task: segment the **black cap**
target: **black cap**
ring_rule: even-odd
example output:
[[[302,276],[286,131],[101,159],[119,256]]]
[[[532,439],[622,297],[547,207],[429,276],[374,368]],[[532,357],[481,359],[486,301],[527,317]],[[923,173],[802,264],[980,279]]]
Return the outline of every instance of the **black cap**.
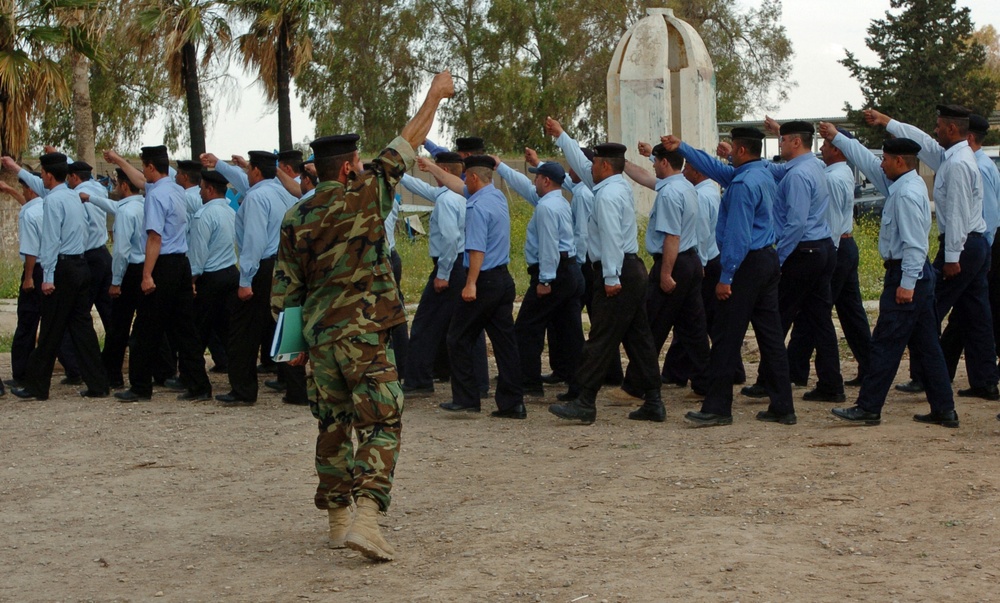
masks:
[[[669,153],[661,142],[652,147],[651,151],[651,155],[661,159],[667,157]]]
[[[76,161],[70,164],[69,165],[69,172],[72,173],[82,174],[89,173],[93,171],[93,167],[89,164],[82,160],[80,161]]]
[[[594,156],[604,158],[624,158],[628,148],[625,145],[617,143],[608,142],[594,146]]]
[[[452,152],[442,152],[437,154],[434,158],[437,164],[459,164],[463,163],[463,159],[458,153]]]
[[[277,159],[281,162],[286,163],[302,163],[303,155],[302,151],[295,149],[280,151],[277,155]]]
[[[730,132],[730,137],[733,139],[758,140],[762,140],[765,138],[765,134],[756,128],[748,127],[734,127]]]
[[[837,127],[836,130],[847,138],[850,139],[854,139],[855,137],[853,134],[844,128],[840,127]]]
[[[200,161],[190,160],[177,160],[177,169],[181,171],[192,172],[198,172],[202,171],[202,165]]]
[[[918,155],[921,150],[921,146],[916,142],[907,138],[896,138],[885,141],[883,145],[883,152],[887,154],[896,155]]]
[[[254,150],[248,152],[248,158],[250,166],[262,167],[275,166],[277,161],[277,157],[274,153],[267,151]]]
[[[140,156],[143,161],[150,161],[158,159],[168,159],[168,154],[167,147],[163,145],[153,146],[142,147]]]
[[[541,175],[547,177],[560,186],[564,182],[566,175],[565,169],[558,162],[552,161],[542,163],[537,166],[528,167],[528,172]]]
[[[581,151],[584,155],[589,161],[593,161],[594,157],[594,153],[592,149],[588,147],[581,147]]]
[[[811,123],[799,120],[793,120],[782,124],[779,129],[780,135],[799,134],[815,135],[815,128]]]
[[[485,150],[484,139],[477,137],[464,137],[456,139],[456,151],[461,152],[480,153]]]
[[[969,119],[969,131],[980,134],[986,134],[989,130],[990,126],[987,119],[977,114],[970,114]]]
[[[969,118],[972,112],[964,106],[955,104],[949,104],[947,105],[937,105],[938,116],[941,117],[957,119]]]
[[[466,169],[478,167],[483,167],[491,169],[496,169],[496,162],[492,157],[485,155],[472,155],[464,159],[464,165]]]
[[[357,143],[360,138],[358,134],[345,134],[341,135],[327,136],[316,139],[309,144],[313,150],[316,159],[323,157],[331,157],[353,153],[358,150]]]
[[[201,173],[202,182],[208,182],[219,189],[224,190],[228,185],[228,180],[220,172],[213,170],[206,170],[202,169],[200,173]]]
[[[40,156],[40,163],[43,168],[50,168],[62,166],[67,166],[67,156],[61,153],[49,153]]]

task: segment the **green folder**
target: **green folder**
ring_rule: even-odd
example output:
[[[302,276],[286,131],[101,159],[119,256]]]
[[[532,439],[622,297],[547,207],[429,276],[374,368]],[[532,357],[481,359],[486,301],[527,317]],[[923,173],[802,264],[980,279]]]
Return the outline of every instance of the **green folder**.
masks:
[[[278,318],[271,347],[271,357],[276,362],[287,362],[295,359],[298,355],[307,351],[307,346],[303,336],[302,307],[285,308]]]

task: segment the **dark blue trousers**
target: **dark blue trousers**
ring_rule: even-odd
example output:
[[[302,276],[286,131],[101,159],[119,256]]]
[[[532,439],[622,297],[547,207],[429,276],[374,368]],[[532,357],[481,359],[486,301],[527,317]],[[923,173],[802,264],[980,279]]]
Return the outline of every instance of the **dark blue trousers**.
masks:
[[[35,348],[41,314],[43,296],[40,290],[44,274],[40,263],[36,262],[32,275],[34,287],[31,291],[25,291],[22,286],[25,274],[22,270],[17,305],[17,322],[11,346],[11,357],[12,377],[19,382],[23,381],[27,373],[29,356]],[[63,366],[68,377],[80,377],[80,370],[76,360],[72,342],[68,333],[63,337],[57,356],[59,361]]]
[[[939,322],[935,305],[935,276],[929,264],[925,264],[922,278],[917,282],[912,303],[896,304],[896,290],[900,285],[902,273],[899,263],[887,263],[884,288],[880,301],[880,313],[872,336],[871,361],[860,390],[857,405],[869,412],[880,413],[899,366],[904,349],[909,342],[911,363],[919,362],[922,368],[927,398],[934,412],[947,412],[955,409],[952,391],[938,337]]]
[[[526,388],[542,388],[541,373],[541,357],[544,347],[544,336],[548,326],[550,345],[550,354],[558,357],[554,364],[576,368],[578,364],[584,341],[581,320],[581,311],[584,286],[582,272],[574,257],[562,259],[557,270],[556,277],[551,283],[551,292],[541,297],[537,296],[538,274],[538,265],[528,266],[530,281],[515,322],[515,330],[521,366],[522,386]],[[569,385],[572,390],[576,385],[571,376]]]

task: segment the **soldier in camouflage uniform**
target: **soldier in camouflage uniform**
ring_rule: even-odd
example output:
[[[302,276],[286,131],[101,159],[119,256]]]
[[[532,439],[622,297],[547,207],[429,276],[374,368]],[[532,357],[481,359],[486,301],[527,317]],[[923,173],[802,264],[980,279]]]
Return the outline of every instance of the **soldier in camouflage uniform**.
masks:
[[[436,75],[423,105],[394,141],[379,154],[371,171],[363,171],[357,150],[358,135],[330,136],[312,141],[319,184],[313,197],[294,206],[284,217],[272,290],[272,311],[276,314],[286,307],[303,307],[303,332],[313,370],[310,386],[310,407],[319,424],[315,462],[319,478],[314,504],[329,511],[331,547],[347,546],[381,562],[393,559],[393,549],[378,532],[377,515],[388,508],[394,468],[398,456],[401,426],[402,397],[392,351],[387,348],[388,330],[406,320],[392,271],[383,223],[393,204],[393,189],[415,160],[415,149],[427,136],[440,101],[455,93],[450,73]],[[352,430],[359,436],[356,450],[352,442]],[[302,365],[307,357],[301,356],[292,363]],[[358,505],[352,520],[351,503]]]

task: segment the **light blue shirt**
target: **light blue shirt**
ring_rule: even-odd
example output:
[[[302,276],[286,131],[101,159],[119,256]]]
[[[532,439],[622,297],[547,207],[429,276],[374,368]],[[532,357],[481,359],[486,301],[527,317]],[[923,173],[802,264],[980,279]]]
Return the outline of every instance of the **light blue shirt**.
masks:
[[[43,204],[43,219],[40,254],[39,258],[43,268],[43,283],[53,283],[59,255],[81,255],[85,250],[87,231],[87,217],[79,195],[65,184],[61,183],[49,191]]]
[[[719,161],[700,150],[695,149],[686,143],[681,143],[679,151],[700,172],[725,188],[725,193],[721,199],[716,230],[716,240],[720,246],[721,262],[720,283],[729,285],[748,252],[774,245],[775,239],[772,210],[778,192],[774,178],[763,161],[757,160],[745,163],[736,168]]]
[[[127,268],[129,264],[139,264],[145,261],[145,232],[143,227],[144,217],[144,198],[140,195],[133,195],[123,199],[118,203],[113,227],[114,241],[112,256],[112,285],[120,286]],[[92,202],[98,197],[90,197]]]
[[[396,245],[395,240],[395,234],[400,208],[400,197],[396,194],[392,208],[384,221],[385,238],[390,252],[395,250]]]
[[[592,162],[586,158],[576,141],[563,132],[556,141],[571,167],[594,194],[594,209],[588,224],[588,254],[592,261],[602,263],[602,274],[606,286],[616,286],[620,284],[620,278],[625,254],[638,252],[638,235],[633,196],[631,187],[619,173],[594,184],[591,170]]]
[[[222,174],[234,189],[238,195],[245,196],[250,188],[248,177],[246,172],[241,168],[232,164],[219,160],[216,164],[215,170]]]
[[[935,214],[940,233],[944,234],[944,257],[946,264],[959,262],[969,232],[986,233],[987,227],[984,218],[982,177],[974,154],[966,141],[962,140],[945,150],[937,141],[916,127],[891,120],[886,129],[895,136],[909,138],[921,145],[919,158],[936,172],[934,183]]]
[[[931,221],[930,208],[926,186],[915,170],[906,173],[894,182],[889,179],[881,169],[880,160],[857,140],[838,134],[832,142],[845,156],[850,164],[859,169],[886,198],[881,221],[879,240],[879,251],[882,258],[888,260],[901,260],[902,275],[901,287],[912,290],[922,274],[928,251],[928,237]]]
[[[577,263],[584,264],[587,260],[589,244],[588,224],[593,211],[594,195],[591,189],[582,180],[574,185],[568,176],[563,186],[572,193],[571,210],[573,218],[574,232],[574,244],[576,248]]]
[[[259,182],[248,189],[246,196],[235,215],[235,240],[239,251],[240,287],[251,287],[252,281],[258,270],[261,261],[277,254],[282,219],[289,206],[286,202],[287,191],[274,185],[273,178]]]
[[[693,185],[680,174],[676,174],[667,178],[657,180],[655,187],[657,194],[651,209],[646,235],[646,251],[651,254],[662,254],[666,235],[679,236],[679,252],[684,252],[697,247],[698,241],[697,230],[699,219],[699,208],[698,197]]]
[[[203,202],[200,193],[201,189],[200,186],[194,186],[184,190],[186,206],[186,210],[188,215],[189,227],[190,229],[190,221],[193,217],[203,206]]]
[[[217,198],[206,203],[194,214],[190,231],[190,243],[189,256],[191,264],[192,275],[200,275],[206,272],[213,272],[236,265],[236,255],[234,246],[236,213],[225,198]]]
[[[827,215],[827,219],[834,245],[839,247],[842,235],[853,233],[855,176],[853,172],[845,161],[841,161],[830,165],[825,168],[826,178],[829,189],[830,203]]]
[[[704,268],[709,261],[719,256],[719,248],[716,241],[716,233],[721,195],[718,185],[710,180],[705,180],[694,187],[698,197],[699,207],[698,236],[698,255]]]
[[[35,194],[44,199],[47,195],[49,191],[44,186],[43,179],[22,168],[19,171],[17,175],[18,179],[26,184]]]
[[[186,233],[187,229],[187,214],[184,190],[171,179],[163,176],[157,182],[146,182],[146,198],[144,203],[143,248],[145,248],[147,233],[151,231],[161,235],[160,255],[183,253],[187,251]]]
[[[981,175],[983,186],[983,215],[986,226],[985,236],[992,246],[996,232],[1000,225],[1000,173],[995,162],[981,149],[974,152]]]
[[[465,248],[466,252],[477,251],[484,253],[482,271],[509,264],[510,232],[510,220],[506,197],[492,184],[490,184],[468,197],[466,204],[466,219]],[[463,264],[469,267],[469,257],[467,252]]]
[[[87,240],[85,245],[87,251],[106,246],[108,241],[107,220],[107,214],[100,206],[90,203],[85,203],[84,208],[87,214],[88,224]],[[77,193],[85,193],[92,197],[97,196],[107,198],[108,190],[97,182],[91,179],[82,182],[73,189]]]
[[[830,238],[831,234],[826,215],[830,202],[829,191],[824,172],[824,164],[811,153],[806,153],[788,161],[783,166],[786,172],[780,178],[775,174],[778,184],[778,194],[774,208],[775,233],[778,239],[777,245],[779,262],[783,263],[800,242],[821,240]]]
[[[428,248],[429,255],[437,260],[436,279],[449,280],[452,269],[457,258],[464,249],[466,200],[460,195],[443,186],[435,188],[423,181],[408,174],[404,174],[402,181],[403,186],[414,194],[434,203],[434,208],[430,214]]]
[[[43,198],[37,197],[23,205],[19,211],[18,220],[19,252],[22,261],[29,255],[37,258],[40,254],[41,244],[42,225],[44,216]]]

